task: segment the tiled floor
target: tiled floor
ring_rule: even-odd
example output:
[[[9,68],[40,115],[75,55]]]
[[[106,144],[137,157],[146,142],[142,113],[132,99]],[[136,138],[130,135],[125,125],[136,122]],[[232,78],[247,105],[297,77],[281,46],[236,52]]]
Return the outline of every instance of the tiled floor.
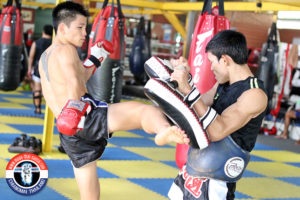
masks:
[[[178,170],[174,160],[175,158],[175,144],[161,147],[155,145],[153,141],[153,135],[150,135],[141,130],[134,130],[129,132],[117,132],[109,142],[108,146],[102,158],[98,162],[98,174],[101,184],[101,199],[106,200],[166,200],[168,190],[177,174]],[[31,93],[18,90],[13,92],[0,92],[0,195],[1,199],[38,199],[36,200],[80,199],[71,164],[67,156],[58,152],[56,148],[59,144],[59,140],[56,127],[54,130],[53,145],[52,152],[40,154],[47,164],[49,172],[49,177],[46,188],[31,197],[15,194],[8,186],[5,179],[5,169],[8,162],[16,154],[12,154],[7,151],[9,145],[13,142],[14,138],[23,133],[29,134],[41,139],[43,128],[43,116],[33,115],[33,108],[32,104]],[[257,143],[251,157],[251,161],[248,166],[243,178],[238,182],[237,186],[236,199],[252,199],[259,200],[273,199],[271,200],[284,199],[291,200],[300,199],[300,154],[295,153],[283,150],[262,144]]]

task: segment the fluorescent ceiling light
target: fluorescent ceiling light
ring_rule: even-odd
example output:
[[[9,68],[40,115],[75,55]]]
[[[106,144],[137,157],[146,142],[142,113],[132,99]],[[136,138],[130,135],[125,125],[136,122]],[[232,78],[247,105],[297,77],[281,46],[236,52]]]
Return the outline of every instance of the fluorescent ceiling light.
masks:
[[[300,11],[279,11],[278,14],[278,19],[296,19],[294,20],[298,19],[299,21],[300,17]]]
[[[280,29],[295,29],[300,30],[300,20],[282,20],[278,19],[277,22],[277,28]]]

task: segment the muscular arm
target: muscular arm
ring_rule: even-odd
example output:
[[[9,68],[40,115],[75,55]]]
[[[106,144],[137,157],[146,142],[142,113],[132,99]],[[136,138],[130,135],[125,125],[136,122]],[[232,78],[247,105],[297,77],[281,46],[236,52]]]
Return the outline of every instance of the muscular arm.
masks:
[[[34,41],[30,49],[28,60],[28,75],[30,76],[33,69],[33,62],[36,51],[36,44]]]
[[[84,68],[85,73],[84,72],[85,77],[85,81],[86,83],[93,74],[94,68],[96,67],[89,68],[85,68],[84,67],[82,63],[81,62],[82,68]]]
[[[247,123],[253,118],[257,116],[264,111],[267,105],[267,97],[264,92],[260,89],[250,89],[242,94],[238,99],[236,103],[233,104],[226,109],[219,115],[217,115],[216,119],[211,123],[207,130],[209,137],[211,141],[217,141],[222,139],[244,126]],[[195,103],[194,107],[199,115],[199,116],[203,116],[207,110],[207,106],[203,103],[204,102],[200,100]]]

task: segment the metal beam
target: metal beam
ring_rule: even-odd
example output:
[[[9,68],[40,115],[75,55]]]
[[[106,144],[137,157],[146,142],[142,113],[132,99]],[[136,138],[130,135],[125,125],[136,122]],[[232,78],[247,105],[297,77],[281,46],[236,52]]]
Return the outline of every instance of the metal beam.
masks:
[[[122,9],[122,12],[125,14],[139,14],[143,15],[150,14],[148,15],[160,14],[162,15],[164,13],[162,10],[152,9],[145,9],[142,8],[138,9]],[[102,9],[94,8],[90,8],[89,11],[89,13],[97,13]],[[185,12],[171,11],[170,12],[170,13],[178,15],[182,14],[186,14]]]
[[[224,2],[224,7],[225,11],[285,11],[283,10],[290,11],[299,11],[300,9],[300,5],[298,6],[293,5],[289,4],[280,3],[268,2],[262,2],[262,6],[261,8],[257,7],[257,2]],[[198,11],[202,10],[203,4],[203,2],[164,2],[166,3],[162,3],[161,9],[164,10],[189,11]],[[216,5],[215,1],[212,6]]]
[[[155,1],[141,0],[120,0],[121,4],[124,5],[135,7],[145,8],[160,9],[162,4],[164,3],[162,2]],[[104,0],[91,0],[89,1],[100,2],[104,2]],[[111,1],[112,0],[108,1],[111,2]]]
[[[254,12],[261,11],[300,11],[300,4],[290,4],[274,2],[266,1],[262,1],[262,6],[261,8],[257,7],[257,2],[255,1],[249,2],[245,2],[241,1],[235,2],[226,1],[224,4],[225,11],[256,11]],[[122,5],[124,5],[136,7],[149,8],[161,10],[172,11],[186,11],[184,12],[193,11],[201,11],[203,6],[203,2],[158,2],[142,0],[121,0]],[[90,0],[93,1],[102,2],[105,0]],[[215,1],[212,5],[216,5]]]
[[[145,15],[147,14],[152,15],[156,15],[160,14],[160,15],[164,14],[164,11],[155,9],[122,9],[122,12],[125,14],[138,14]],[[184,14],[186,14],[186,12],[170,11],[169,12],[169,13],[177,15]]]
[[[228,1],[224,2],[225,11],[256,11],[254,12],[263,11],[300,11],[300,3],[296,3],[287,1],[287,2],[283,1],[277,2],[279,1],[266,1],[262,0],[262,8],[257,7],[257,1],[246,2],[242,1],[232,2]],[[121,0],[122,5],[130,6],[134,7],[143,8],[148,8],[155,9],[154,13],[159,10],[170,11],[179,11],[183,12],[196,11],[201,11],[203,6],[203,2],[163,2],[143,0]],[[38,2],[26,1],[22,1],[22,5],[33,6],[40,7],[44,9],[47,8],[54,8],[56,4],[47,4]],[[96,2],[102,2],[105,0],[89,0]],[[6,0],[1,0],[2,5],[8,1]],[[128,9],[128,13],[134,13],[138,11],[129,11]],[[215,3],[212,4],[215,5]],[[146,11],[149,12],[151,11]]]
[[[173,25],[173,26],[176,30],[177,31],[180,33],[183,38],[185,38],[186,37],[186,33],[185,28],[184,28],[179,20],[176,15],[171,13],[167,11],[166,12],[165,10],[164,15],[169,22],[169,23]]]

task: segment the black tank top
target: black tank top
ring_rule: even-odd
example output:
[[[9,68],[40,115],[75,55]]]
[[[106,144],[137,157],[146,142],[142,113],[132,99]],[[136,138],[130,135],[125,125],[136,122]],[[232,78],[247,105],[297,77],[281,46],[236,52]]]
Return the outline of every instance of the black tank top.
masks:
[[[248,77],[247,79],[236,82],[230,85],[227,83],[219,85],[217,89],[212,107],[216,110],[219,115],[228,107],[237,101],[238,98],[247,90],[254,88],[261,88],[266,94],[262,81],[254,77]],[[258,116],[250,120],[248,123],[238,130],[231,134],[231,136],[236,143],[243,149],[250,152],[253,148],[263,119],[265,115],[265,111]]]
[[[36,45],[36,50],[34,58],[33,65],[36,68],[38,68],[38,65],[41,54],[51,45],[52,41],[52,39],[41,38],[35,41]]]

